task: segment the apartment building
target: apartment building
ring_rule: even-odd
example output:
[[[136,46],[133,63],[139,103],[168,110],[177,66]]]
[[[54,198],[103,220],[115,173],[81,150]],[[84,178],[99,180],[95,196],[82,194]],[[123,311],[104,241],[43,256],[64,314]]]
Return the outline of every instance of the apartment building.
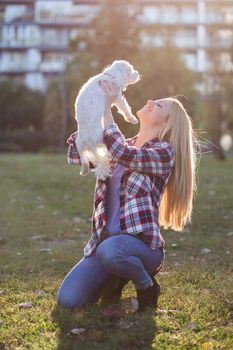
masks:
[[[90,21],[97,13],[101,4],[102,0],[0,0],[0,79],[9,76],[21,81],[31,88],[46,91],[47,83],[52,76],[62,74],[67,63],[72,57],[68,49],[69,40],[81,32],[90,31]],[[206,72],[210,66],[213,50],[219,52],[224,67],[228,70],[233,69],[228,51],[232,44],[233,30],[233,0],[169,0],[127,0],[129,6],[140,5],[140,13],[137,18],[141,25],[141,32],[143,45],[154,45],[162,48],[165,39],[164,32],[171,42],[180,49],[186,63],[190,69],[200,72]]]

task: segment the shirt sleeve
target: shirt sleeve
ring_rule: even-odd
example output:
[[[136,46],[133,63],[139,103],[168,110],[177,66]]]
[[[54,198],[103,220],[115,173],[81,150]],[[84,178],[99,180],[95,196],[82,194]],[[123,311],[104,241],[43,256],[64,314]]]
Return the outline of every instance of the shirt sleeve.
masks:
[[[157,142],[150,148],[139,148],[134,146],[130,146],[126,141],[125,143],[125,138],[119,129],[116,123],[110,123],[104,130],[103,140],[107,148],[111,155],[113,160],[133,170],[140,172],[153,174],[161,176],[167,175],[171,170],[174,165],[174,160],[175,152],[174,148],[170,143],[166,142]]]
[[[77,133],[77,131],[70,135],[66,142],[69,146],[68,147],[67,156],[67,160],[69,164],[74,165],[81,165],[81,162],[79,153],[76,146],[75,141]],[[91,169],[94,169],[95,167],[93,163],[91,162],[89,162],[89,165]]]

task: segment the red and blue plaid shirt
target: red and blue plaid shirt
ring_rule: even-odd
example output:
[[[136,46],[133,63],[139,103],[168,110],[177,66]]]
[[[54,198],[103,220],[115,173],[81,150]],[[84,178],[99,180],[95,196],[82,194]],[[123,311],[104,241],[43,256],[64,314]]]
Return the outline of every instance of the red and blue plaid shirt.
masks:
[[[117,124],[113,122],[104,129],[103,136],[103,140],[111,156],[110,163],[111,174],[115,166],[119,163],[128,168],[122,176],[120,187],[120,227],[122,232],[135,236],[141,239],[152,249],[156,249],[165,245],[165,242],[160,233],[158,218],[159,214],[159,206],[164,190],[172,171],[174,165],[175,153],[174,147],[170,143],[159,141],[157,137],[147,142],[140,148],[133,146],[136,140],[137,135],[131,138],[126,139],[118,128]],[[84,254],[86,257],[92,254],[95,250],[97,246],[105,237],[106,214],[105,203],[107,188],[106,180],[97,179],[95,187],[93,212],[92,217],[92,234],[88,242],[84,248]],[[69,144],[67,158],[69,164],[80,164],[80,157],[75,144],[75,140],[77,131],[68,138],[67,143]],[[90,162],[90,168],[94,170],[94,165]]]

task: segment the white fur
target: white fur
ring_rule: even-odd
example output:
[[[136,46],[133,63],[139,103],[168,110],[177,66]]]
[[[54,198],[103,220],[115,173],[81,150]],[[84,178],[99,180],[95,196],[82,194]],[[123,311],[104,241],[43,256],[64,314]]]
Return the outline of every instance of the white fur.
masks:
[[[81,165],[80,175],[87,175],[89,171],[89,160],[97,167],[93,170],[97,177],[103,180],[110,175],[110,171],[109,164],[110,156],[106,146],[103,142],[103,134],[104,126],[103,119],[105,108],[105,94],[98,84],[98,81],[103,80],[113,81],[120,88],[119,93],[112,105],[116,106],[120,114],[122,114],[125,120],[134,124],[138,123],[137,118],[132,114],[131,109],[122,93],[129,84],[133,84],[139,81],[141,77],[139,74],[129,62],[122,60],[115,60],[113,63],[105,68],[102,73],[92,77],[82,86],[75,100],[75,119],[77,120],[78,132],[76,142],[76,146],[80,155]]]

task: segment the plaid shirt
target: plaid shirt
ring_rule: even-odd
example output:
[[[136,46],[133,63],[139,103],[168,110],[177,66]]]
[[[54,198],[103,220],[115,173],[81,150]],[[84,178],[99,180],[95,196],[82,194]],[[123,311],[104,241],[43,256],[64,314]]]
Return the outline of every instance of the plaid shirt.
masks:
[[[147,142],[140,148],[134,147],[137,135],[126,140],[114,121],[104,129],[103,136],[103,140],[111,156],[110,165],[111,175],[115,166],[119,163],[128,168],[122,176],[120,187],[120,223],[121,231],[141,239],[152,249],[156,249],[165,245],[165,242],[160,233],[158,218],[159,214],[158,208],[166,185],[171,174],[174,163],[174,148],[170,143],[159,141],[157,137]],[[84,248],[84,255],[89,256],[94,252],[97,246],[106,236],[106,214],[105,203],[107,188],[106,180],[96,179],[92,220],[92,234],[88,242]],[[80,164],[80,157],[75,144],[75,140],[77,131],[68,138],[67,143],[69,144],[67,158],[69,164]],[[94,165],[90,162],[90,168],[94,170]]]

